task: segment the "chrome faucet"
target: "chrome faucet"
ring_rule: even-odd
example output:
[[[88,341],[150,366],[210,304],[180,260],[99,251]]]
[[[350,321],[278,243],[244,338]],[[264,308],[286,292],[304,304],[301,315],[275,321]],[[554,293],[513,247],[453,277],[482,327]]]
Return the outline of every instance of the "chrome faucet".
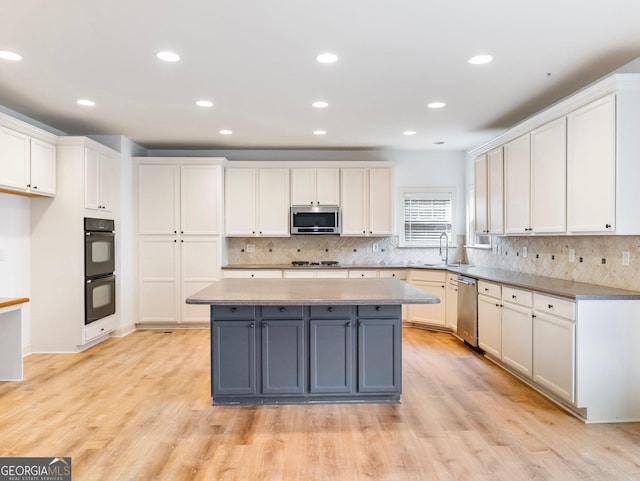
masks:
[[[448,236],[446,232],[442,232],[439,239],[439,255],[441,256],[441,260],[443,260],[447,265],[448,263],[448,258],[449,240]],[[442,240],[444,236],[445,242],[445,255],[446,256],[442,257]]]

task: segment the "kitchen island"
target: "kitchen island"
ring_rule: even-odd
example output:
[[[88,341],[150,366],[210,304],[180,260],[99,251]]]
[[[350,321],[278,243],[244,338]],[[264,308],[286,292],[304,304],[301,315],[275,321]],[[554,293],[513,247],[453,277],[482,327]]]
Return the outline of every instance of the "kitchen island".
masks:
[[[439,303],[440,299],[397,279],[222,279],[187,299],[188,304],[211,304],[211,383],[213,404],[259,404],[333,402],[398,402],[402,391],[401,304]]]

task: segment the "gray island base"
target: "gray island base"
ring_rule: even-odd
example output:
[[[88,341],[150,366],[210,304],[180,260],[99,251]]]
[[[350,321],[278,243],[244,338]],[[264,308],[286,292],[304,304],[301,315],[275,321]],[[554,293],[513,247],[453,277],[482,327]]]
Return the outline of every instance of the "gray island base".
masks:
[[[439,303],[439,299],[397,279],[222,279],[186,300],[191,304],[211,304],[211,381],[213,404],[234,404],[322,403],[335,402],[399,402],[402,389],[402,334],[401,305],[413,303]]]

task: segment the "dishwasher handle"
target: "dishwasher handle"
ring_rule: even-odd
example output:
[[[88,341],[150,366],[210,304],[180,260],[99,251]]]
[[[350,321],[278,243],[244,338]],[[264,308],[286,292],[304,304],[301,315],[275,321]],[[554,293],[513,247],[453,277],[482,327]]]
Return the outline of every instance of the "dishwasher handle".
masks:
[[[457,277],[457,282],[465,285],[474,286],[476,285],[476,283],[475,279],[463,278],[459,277],[458,279]]]

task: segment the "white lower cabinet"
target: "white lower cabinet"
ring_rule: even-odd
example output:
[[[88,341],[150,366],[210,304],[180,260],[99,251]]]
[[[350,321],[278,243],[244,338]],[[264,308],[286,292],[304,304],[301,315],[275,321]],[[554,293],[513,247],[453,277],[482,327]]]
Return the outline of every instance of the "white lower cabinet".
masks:
[[[441,303],[433,304],[411,304],[408,308],[408,316],[407,321],[412,323],[429,325],[443,327],[446,325],[446,271],[413,269],[409,272],[408,279],[409,283],[422,290],[439,298]]]
[[[253,278],[283,278],[283,271],[279,269],[233,269],[231,270],[223,270],[223,278],[240,278],[244,279]]]
[[[446,301],[446,326],[454,332],[457,332],[457,313],[458,291],[457,274],[447,274]]]
[[[528,377],[532,377],[533,355],[533,327],[532,292],[503,286],[502,291],[502,361],[519,371]]]
[[[186,305],[185,299],[218,279],[220,252],[219,239],[202,237],[182,238],[179,241],[176,237],[150,236],[140,238],[139,251],[139,284],[140,288],[139,303],[139,324],[195,322],[206,322],[210,320],[208,305]]]
[[[478,281],[478,337],[479,347],[492,356],[498,359],[502,359],[502,317],[501,286],[483,281]]]

